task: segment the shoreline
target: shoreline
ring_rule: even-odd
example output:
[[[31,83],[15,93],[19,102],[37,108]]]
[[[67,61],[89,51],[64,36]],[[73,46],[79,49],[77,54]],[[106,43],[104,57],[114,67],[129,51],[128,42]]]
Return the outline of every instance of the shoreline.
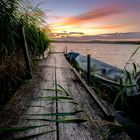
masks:
[[[84,41],[72,41],[64,40],[60,41],[56,40],[51,41],[54,43],[92,43],[105,44],[129,44],[140,45],[140,41],[110,41],[98,40]]]

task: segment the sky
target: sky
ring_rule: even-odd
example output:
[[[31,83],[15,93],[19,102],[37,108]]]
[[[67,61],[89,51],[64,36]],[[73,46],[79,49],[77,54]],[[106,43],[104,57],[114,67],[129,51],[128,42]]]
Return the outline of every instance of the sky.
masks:
[[[46,23],[49,27],[53,33],[57,33],[57,35],[62,34],[66,34],[67,33],[75,36],[82,35],[93,35],[102,34],[122,32],[140,32],[140,0],[32,0],[33,5],[37,5],[38,4],[40,8],[44,10],[47,17]]]

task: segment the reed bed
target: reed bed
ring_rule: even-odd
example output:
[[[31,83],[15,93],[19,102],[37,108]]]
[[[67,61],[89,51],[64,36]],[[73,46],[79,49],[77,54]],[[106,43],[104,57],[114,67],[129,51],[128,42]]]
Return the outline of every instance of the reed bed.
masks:
[[[33,67],[37,63],[37,59],[49,46],[50,41],[47,35],[48,30],[44,30],[43,27],[42,23],[45,22],[45,15],[43,11],[38,8],[38,6],[34,7],[28,1],[24,2],[21,0],[1,0],[0,3],[0,28],[1,26],[0,33],[0,88],[1,92],[0,97],[0,109],[7,102],[21,84],[26,77],[26,67],[22,49],[22,46],[20,32],[20,27],[23,26],[25,30],[25,33],[28,46],[31,63]]]

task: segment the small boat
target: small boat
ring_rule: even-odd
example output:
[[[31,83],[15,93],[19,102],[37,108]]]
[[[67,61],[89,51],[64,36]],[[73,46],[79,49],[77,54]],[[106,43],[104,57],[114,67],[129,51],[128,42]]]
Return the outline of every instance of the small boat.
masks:
[[[112,92],[117,93],[118,93],[115,97],[113,94],[114,98],[114,100],[119,93],[121,89],[123,93],[124,92],[123,96],[126,97],[131,98],[132,96],[136,98],[140,96],[140,94],[138,94],[138,88],[137,81],[140,81],[135,79],[131,77],[131,75],[128,71],[124,70],[121,69],[104,62],[96,59],[95,58],[91,58],[90,60],[91,68],[90,72],[91,74],[91,82],[95,81],[97,82],[99,87],[102,85],[106,85],[106,87],[110,87],[111,90],[112,88]],[[80,55],[79,53],[73,52],[69,52],[68,55],[70,60],[74,60],[77,63],[81,70],[87,73],[87,56]]]
[[[115,118],[115,121],[119,124],[123,126],[128,125],[128,127],[124,128],[124,129],[130,137],[135,139],[139,139],[140,123],[140,114],[138,110],[138,108],[140,104],[140,72],[137,73],[134,78],[133,78],[129,72],[116,67],[99,60],[91,57],[90,61],[91,67],[91,72],[90,70],[91,76],[91,87],[94,83],[95,88],[94,89],[96,93],[96,87],[100,88],[101,87],[101,91],[109,87],[112,90],[106,93],[106,98],[104,98],[102,94],[104,94],[103,92],[99,93],[102,95],[100,96],[104,101],[106,107],[107,105],[109,109],[113,110]],[[68,54],[68,60],[73,63],[74,63],[74,67],[77,64],[76,68],[80,69],[82,72],[80,73],[84,73],[84,77],[86,80],[87,76],[85,76],[87,72],[87,56],[80,55],[80,54],[75,52],[71,52],[69,53]],[[129,127],[128,123],[129,124],[131,125]],[[100,86],[105,85],[103,87]],[[123,96],[122,94],[121,92],[123,92]],[[114,105],[113,107],[112,109],[112,105]],[[113,103],[116,102],[115,104]]]

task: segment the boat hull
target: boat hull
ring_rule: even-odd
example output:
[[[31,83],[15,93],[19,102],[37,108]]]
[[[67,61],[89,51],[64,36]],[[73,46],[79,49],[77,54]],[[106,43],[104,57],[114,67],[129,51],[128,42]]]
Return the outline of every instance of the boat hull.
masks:
[[[91,75],[91,82],[90,82],[96,92],[101,92],[102,95],[101,96],[106,99],[112,102],[117,102],[115,103],[122,107],[127,107],[129,103],[130,103],[136,100],[134,99],[140,97],[140,94],[137,93],[137,86],[135,81],[134,80],[130,81],[127,78],[127,74],[124,70],[120,69],[102,61],[92,58],[90,59]],[[70,57],[73,58],[74,63],[76,63],[77,64],[76,69],[78,68],[78,69],[87,82],[87,57],[82,55],[77,55],[74,59],[71,51]],[[73,54],[77,54],[79,53],[75,53]]]

